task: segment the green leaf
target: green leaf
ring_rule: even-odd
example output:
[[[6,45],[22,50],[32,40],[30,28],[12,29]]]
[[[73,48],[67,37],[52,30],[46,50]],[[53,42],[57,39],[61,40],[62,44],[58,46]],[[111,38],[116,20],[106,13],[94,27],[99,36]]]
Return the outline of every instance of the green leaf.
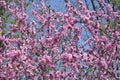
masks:
[[[120,73],[117,74],[120,79]]]
[[[11,22],[13,25],[16,25],[16,20],[14,20]],[[16,26],[14,26],[14,27],[15,27]]]
[[[7,18],[6,21],[8,23],[10,23],[14,25],[16,24],[16,20],[9,18]]]
[[[3,18],[1,19],[6,20],[6,17],[4,16],[1,17]]]
[[[29,0],[32,2],[33,2],[33,0]]]
[[[116,23],[115,21],[109,21],[108,23],[108,27],[109,25],[111,29],[115,29]]]
[[[14,0],[15,3],[18,3],[18,0]]]
[[[116,3],[120,3],[120,0],[116,0]]]
[[[10,18],[7,18],[6,21],[11,23],[12,22],[14,21]]]
[[[37,74],[40,72],[38,71],[34,69],[33,68],[33,72]]]
[[[7,2],[8,2],[8,0],[4,0]]]
[[[120,0],[110,0],[110,2],[111,2],[115,5],[119,3],[120,3]]]
[[[3,29],[2,32],[2,34],[6,34],[7,32],[7,30]]]
[[[111,28],[113,26],[113,22],[111,21],[109,21],[108,24]]]
[[[15,70],[17,70],[17,67],[15,66],[11,67]]]
[[[13,38],[18,38],[21,34],[21,32],[18,32],[13,34]]]
[[[3,80],[7,80],[7,78],[5,77],[3,77]]]
[[[30,3],[24,2],[24,7],[27,8],[29,4]]]
[[[99,30],[100,34],[101,35],[105,34],[104,33],[103,29],[101,29]]]

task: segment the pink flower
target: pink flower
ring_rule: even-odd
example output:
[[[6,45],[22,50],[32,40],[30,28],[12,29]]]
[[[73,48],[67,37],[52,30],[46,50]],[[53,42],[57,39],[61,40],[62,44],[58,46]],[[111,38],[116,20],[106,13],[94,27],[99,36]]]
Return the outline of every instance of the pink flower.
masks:
[[[20,51],[18,50],[11,50],[9,51],[5,54],[9,57],[18,57],[20,53]]]
[[[46,59],[44,58],[42,58],[41,61],[42,63],[46,63]]]
[[[31,69],[27,69],[27,71],[32,77],[34,75],[33,71]]]
[[[61,56],[62,59],[67,61],[71,61],[73,57],[72,58],[72,54],[65,53],[64,52]]]
[[[107,4],[106,7],[107,10],[110,14],[113,10],[111,6],[109,5],[111,4]]]
[[[26,57],[28,56],[24,55],[19,56],[21,57],[21,60],[26,60],[28,58]]]
[[[49,42],[50,44],[50,42],[54,42],[52,41],[53,39],[54,38],[50,37],[46,39],[48,43]]]
[[[36,11],[32,10],[31,9],[31,13],[32,15],[36,15],[38,13]]]
[[[62,71],[60,77],[63,78],[65,77],[64,71],[63,73]]]
[[[3,58],[1,54],[0,56],[0,66],[2,64],[3,60]]]
[[[106,50],[108,50],[112,47],[112,43],[110,41],[105,47]]]
[[[116,18],[114,19],[119,18],[119,12],[113,12],[113,16]]]
[[[35,8],[38,8],[38,5],[37,4],[33,2],[34,3],[32,3]]]
[[[52,63],[52,59],[51,56],[45,55],[44,57],[46,60],[46,62],[51,63]]]
[[[0,16],[0,28],[2,25],[2,20]]]
[[[76,67],[74,67],[74,70],[77,74],[79,71],[80,70]]]
[[[68,74],[69,77],[73,77],[73,75],[72,71],[69,71]]]
[[[116,27],[117,31],[120,31],[120,23],[118,23]]]
[[[6,2],[3,0],[4,1],[0,1],[0,6],[1,6],[5,8],[6,8]]]
[[[57,47],[53,47],[52,50],[54,53],[54,54],[58,54],[59,52],[58,48]]]
[[[98,0],[99,3],[104,2],[104,0]]]
[[[107,39],[108,38],[104,35],[100,37],[102,38],[99,40],[103,41],[106,41]]]
[[[73,53],[73,59],[76,61],[79,57],[76,52],[74,55]]]
[[[54,74],[50,72],[49,77],[51,79],[55,77],[55,75]]]
[[[45,20],[44,16],[35,15],[37,16],[35,16],[37,19],[39,23],[40,21],[40,23],[45,21]]]
[[[48,63],[48,67],[51,69],[56,67],[51,63],[49,65]]]
[[[101,58],[101,62],[100,60],[102,66],[106,67],[104,68],[107,69],[108,67],[108,66],[104,58]]]
[[[41,45],[43,45],[45,41],[44,37],[41,37],[41,39],[39,41]]]
[[[88,59],[88,54],[84,53],[82,57],[83,61],[87,61]]]
[[[56,79],[57,78],[60,78],[61,72],[59,71],[58,70],[55,74]]]
[[[83,1],[82,3],[81,0],[77,0],[77,2],[79,5],[83,5]]]
[[[87,8],[82,1],[83,0],[77,0],[78,8],[74,7],[71,3],[72,2],[65,3],[65,9],[66,7],[65,13],[57,11],[53,11],[51,7],[46,6],[44,0],[39,0],[40,5],[34,4],[33,3],[34,9],[31,10],[31,14],[33,15],[34,19],[35,22],[32,22],[30,16],[27,16],[27,15],[24,9],[24,0],[19,0],[19,5],[17,5],[14,1],[16,0],[12,0],[12,4],[10,1],[7,5],[5,1],[6,0],[0,0],[0,5],[5,11],[5,16],[10,14],[10,18],[14,21],[5,20],[5,23],[1,18],[4,19],[4,16],[0,17],[0,25],[3,28],[0,28],[0,50],[1,50],[5,47],[4,51],[1,51],[0,54],[0,80],[4,80],[1,77],[5,77],[8,80],[16,79],[23,75],[24,76],[28,79],[34,80],[36,76],[38,80],[60,80],[64,79],[69,80],[79,80],[78,76],[79,77],[84,76],[84,78],[91,80],[92,80],[92,78],[89,74],[83,75],[81,71],[87,67],[89,72],[92,73],[93,78],[96,77],[96,80],[99,80],[99,78],[107,80],[108,79],[115,79],[111,77],[114,75],[113,61],[117,55],[115,54],[119,54],[120,44],[119,40],[120,36],[120,31],[119,12],[115,11],[114,13],[111,4],[105,3],[104,0],[97,0],[102,7],[106,10],[107,10],[107,13],[102,10],[95,11],[91,11],[87,9]],[[5,28],[6,29],[8,30],[6,34],[1,34],[4,32],[4,27],[2,24],[4,23],[6,25],[12,24],[8,27],[10,28]],[[111,21],[115,22],[114,27],[110,27],[108,23],[110,21]],[[85,41],[82,43],[80,43],[81,46],[79,48],[79,44],[80,39]],[[82,30],[84,29],[87,31],[84,36]],[[17,34],[18,38],[14,38],[14,37],[17,32],[21,32]],[[116,62],[118,67],[119,67],[120,62],[119,60]],[[102,28],[103,32],[100,36],[100,31]],[[113,74],[107,74],[108,71]],[[91,68],[95,68],[92,71]],[[88,48],[85,46],[89,46]],[[97,72],[96,74],[96,70],[98,70]]]
[[[117,59],[116,63],[120,71],[120,60]]]

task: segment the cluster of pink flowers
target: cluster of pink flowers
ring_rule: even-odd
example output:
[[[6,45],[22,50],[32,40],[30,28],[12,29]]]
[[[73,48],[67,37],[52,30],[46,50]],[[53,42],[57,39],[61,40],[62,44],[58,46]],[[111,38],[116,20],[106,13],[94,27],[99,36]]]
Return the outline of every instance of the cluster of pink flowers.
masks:
[[[29,79],[36,80],[80,80],[84,78],[84,79],[89,80],[116,80],[120,78],[116,77],[115,72],[116,72],[120,70],[120,68],[119,69],[115,71],[113,62],[117,58],[118,58],[116,62],[117,66],[120,67],[120,57],[119,59],[120,49],[120,21],[119,23],[120,17],[120,13],[118,12],[113,11],[112,7],[108,4],[103,1],[105,0],[98,0],[99,4],[103,5],[101,6],[107,9],[105,13],[103,10],[97,11],[92,11],[88,10],[81,0],[77,0],[77,4],[79,5],[79,9],[77,9],[72,6],[71,6],[70,2],[66,3],[65,2],[66,13],[58,12],[56,12],[49,8],[45,6],[43,0],[39,0],[39,5],[38,5],[34,3],[33,6],[39,11],[33,10],[31,10],[31,15],[35,18],[36,22],[35,21],[29,22],[31,21],[27,21],[30,16],[25,13],[24,6],[24,2],[23,0],[19,0],[19,5],[21,6],[17,6],[15,2],[11,2],[11,3],[7,5],[5,1],[3,0],[1,1],[0,2],[0,6],[5,8],[6,12],[10,13],[12,17],[16,20],[16,24],[14,25],[10,23],[9,25],[9,29],[7,32],[7,37],[4,35],[0,35],[0,42],[5,46],[4,50],[0,49],[0,80],[6,79],[7,80],[17,79],[24,78],[27,80]],[[81,44],[83,45],[78,46],[80,40],[81,42],[82,38],[82,31],[84,30],[86,29],[91,36],[86,41]],[[102,24],[102,19],[103,19],[108,23],[106,24]],[[14,37],[14,35],[18,32],[20,33],[18,37]],[[0,28],[2,25],[2,20],[0,17]],[[115,22],[113,26],[109,25],[113,22]],[[81,22],[82,26],[76,24]],[[87,48],[86,50],[85,46],[89,46],[88,50]],[[40,36],[40,39],[35,37]],[[37,27],[38,25],[39,23],[39,27]],[[87,69],[85,68],[88,67]]]

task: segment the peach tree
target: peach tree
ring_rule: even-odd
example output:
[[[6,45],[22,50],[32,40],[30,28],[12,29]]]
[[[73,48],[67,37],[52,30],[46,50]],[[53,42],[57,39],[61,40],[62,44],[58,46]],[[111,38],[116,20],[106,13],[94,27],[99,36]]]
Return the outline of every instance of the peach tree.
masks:
[[[78,8],[74,8],[69,1],[65,0],[64,6],[66,11],[64,13],[57,11],[51,10],[50,6],[46,6],[44,0],[38,0],[39,2],[38,4],[34,3],[32,4],[34,8],[30,10],[30,14],[27,14],[25,10],[24,0],[19,0],[17,5],[14,1],[7,4],[5,0],[0,0],[0,6],[4,8],[5,10],[15,22],[15,23],[8,22],[7,24],[8,26],[6,34],[1,34],[5,31],[1,28],[0,29],[0,41],[5,48],[0,48],[0,80],[10,80],[14,79],[27,80],[80,80],[84,79],[89,80],[116,80],[120,79],[120,56],[119,58],[120,50],[120,14],[119,10],[117,11],[113,10],[110,4],[104,2],[104,0],[98,0],[98,2],[103,8],[98,11],[93,10],[88,10],[84,4],[81,0],[77,0],[76,4],[78,5]],[[86,30],[88,37],[81,43],[82,38],[87,37],[82,34]],[[0,18],[0,27],[2,27],[2,22],[3,24],[2,18]],[[31,14],[34,19],[31,20]]]

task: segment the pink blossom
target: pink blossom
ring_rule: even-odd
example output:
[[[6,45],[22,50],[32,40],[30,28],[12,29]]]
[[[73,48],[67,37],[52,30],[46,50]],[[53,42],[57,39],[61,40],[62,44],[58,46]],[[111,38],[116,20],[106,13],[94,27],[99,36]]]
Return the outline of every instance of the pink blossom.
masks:
[[[119,32],[120,30],[120,22],[119,24],[117,24],[116,28]]]
[[[21,57],[21,60],[26,60],[28,58],[26,57],[28,56],[24,55],[19,56]]]
[[[78,54],[74,53],[76,54],[73,54],[73,59],[76,60],[79,58]]]
[[[110,14],[113,10],[112,8],[109,3],[108,5],[106,5],[107,10]]]
[[[102,58],[100,62],[101,62],[101,65],[107,69],[108,67],[107,63],[106,63],[105,59]]]
[[[52,63],[52,59],[51,56],[46,55],[44,56],[46,60],[48,63]]]
[[[46,39],[48,43],[49,41],[49,43],[52,42],[53,39],[54,38],[50,37]]]
[[[0,16],[0,28],[2,25],[2,21]]]
[[[119,18],[119,12],[113,12],[113,16],[116,18],[114,19]]]
[[[51,69],[56,67],[54,65],[50,63],[49,65],[48,63],[48,67]]]
[[[106,41],[107,39],[107,37],[103,35],[102,37],[101,35],[101,41]]]
[[[31,13],[32,15],[36,15],[38,13],[36,11],[32,10],[31,9]]]
[[[81,0],[77,0],[77,2],[79,5],[83,5],[83,2]]]
[[[41,39],[39,41],[41,45],[43,45],[45,41],[44,37],[41,37]]]
[[[3,59],[1,54],[0,57],[0,66],[3,62]]]
[[[57,71],[55,76],[56,78],[60,78],[61,72],[59,71]]]
[[[58,48],[56,47],[55,47],[51,50],[55,53],[53,54],[58,54],[59,52]]]
[[[10,51],[9,51],[5,54],[9,57],[18,57],[20,53],[20,51],[18,50],[12,50]]]
[[[115,60],[119,53],[120,45],[120,33],[119,26],[120,28],[119,15],[119,11],[113,11],[111,4],[107,3],[103,0],[98,0],[99,7],[101,10],[92,10],[87,9],[86,5],[81,0],[77,0],[77,4],[78,4],[77,8],[69,1],[65,3],[65,12],[54,11],[51,7],[46,6],[44,0],[39,0],[39,3],[33,5],[34,8],[31,9],[32,18],[28,15],[24,9],[24,0],[19,0],[17,4],[13,1],[9,1],[8,5],[4,0],[0,1],[0,5],[5,11],[5,15],[0,16],[0,34],[1,32],[0,39],[0,80],[5,80],[3,79],[10,80],[17,79],[21,76],[25,76],[26,79],[30,79],[34,80],[37,77],[38,80],[63,80],[61,79],[70,80],[78,80],[83,78],[91,80],[108,79],[117,79],[114,72],[117,72],[113,66]],[[10,21],[5,19],[7,15],[9,15]],[[117,57],[117,68],[120,62]],[[9,28],[4,28],[4,25],[8,26]],[[83,70],[85,70],[85,75],[83,74]],[[3,31],[6,29],[8,32]],[[105,9],[108,12],[104,12]],[[87,31],[85,32],[81,30]],[[97,7],[95,3],[96,8]],[[35,19],[33,20],[30,19]],[[101,20],[106,20],[104,21]]]
[[[73,57],[72,58],[72,54],[66,53],[65,53],[61,55],[61,58],[67,61],[71,61]]]
[[[110,49],[112,45],[111,41],[110,43],[109,43],[105,46],[106,50]]]
[[[42,58],[41,62],[46,63],[46,59],[44,58]]]
[[[6,2],[3,0],[4,1],[0,1],[0,6],[2,6],[6,8]]]

